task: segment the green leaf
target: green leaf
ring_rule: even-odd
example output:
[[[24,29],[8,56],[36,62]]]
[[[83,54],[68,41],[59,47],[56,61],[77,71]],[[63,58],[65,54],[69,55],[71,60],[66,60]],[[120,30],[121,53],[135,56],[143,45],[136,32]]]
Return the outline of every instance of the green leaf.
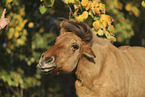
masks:
[[[96,21],[97,20],[99,20],[99,17],[94,17],[93,19]]]
[[[108,40],[115,41],[116,41],[116,39],[113,35],[112,37],[108,31],[106,31],[105,33],[105,37],[106,36]]]
[[[75,0],[68,0],[69,3],[75,3]]]
[[[99,36],[103,36],[104,35],[104,31],[100,29],[99,29],[97,33]]]
[[[67,4],[70,3],[75,3],[75,0],[63,0],[63,2]]]
[[[95,18],[93,11],[92,13],[91,11],[90,16],[95,20],[98,20],[96,19]]]
[[[41,14],[43,14],[47,11],[47,7],[44,5],[40,5],[40,8],[39,9]]]
[[[145,7],[145,1],[142,1],[142,6]]]
[[[48,0],[48,7],[52,7],[54,5],[54,1],[56,0]]]
[[[109,25],[108,30],[110,32],[114,32],[114,30],[115,30],[113,25]]]
[[[17,39],[17,44],[21,46],[25,44],[25,41],[22,39]]]

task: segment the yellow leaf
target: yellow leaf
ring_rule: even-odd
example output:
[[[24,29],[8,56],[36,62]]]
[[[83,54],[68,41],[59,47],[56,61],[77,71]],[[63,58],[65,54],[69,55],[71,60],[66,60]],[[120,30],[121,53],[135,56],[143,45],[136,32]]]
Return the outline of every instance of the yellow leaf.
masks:
[[[14,38],[18,38],[19,36],[19,32],[15,32],[14,36],[16,37]]]
[[[125,8],[127,11],[131,11],[132,5],[132,3],[127,3],[129,4],[126,4]]]
[[[101,25],[100,26],[100,22],[101,21],[97,20],[93,23],[93,27],[97,30],[100,29]]]
[[[32,57],[30,60],[32,62],[36,61],[34,60],[36,59]]]
[[[111,18],[109,15],[102,14],[100,20],[103,21],[105,20],[106,21],[109,23],[112,23]]]
[[[115,7],[121,10],[123,8],[123,4],[117,0],[113,0],[115,1],[113,2]]]
[[[95,3],[93,2],[91,6],[92,7],[92,11],[98,14],[100,14],[102,11],[104,14],[105,9],[105,5],[101,3]]]
[[[25,44],[24,40],[21,39],[17,39],[17,44],[20,45],[24,45]]]
[[[110,16],[108,15],[102,14],[100,20],[103,26],[103,27],[107,27],[108,25],[108,23],[112,23],[112,20]]]
[[[23,21],[20,25],[21,29],[23,29],[28,20],[27,19],[23,20]]]
[[[100,8],[94,8],[94,11],[98,14],[100,14]]]
[[[13,0],[7,0],[7,3],[9,3],[13,2]]]
[[[23,16],[24,14],[25,16],[25,11],[24,7],[22,8],[21,8],[19,12],[21,13],[19,14]]]
[[[19,24],[18,26],[16,26],[15,30],[17,31],[21,31],[22,30]]]
[[[64,3],[68,4],[68,0],[63,0]]]
[[[92,0],[94,1],[92,2],[96,2],[96,0]],[[97,0],[99,2],[101,2],[101,0]]]
[[[26,22],[27,24],[28,19],[26,19],[23,21],[25,25]]]
[[[87,19],[89,14],[87,13],[89,12],[85,11],[82,13],[83,18],[86,19]]]
[[[74,3],[76,1],[74,0],[63,0],[63,2],[67,4],[70,3]]]
[[[23,90],[25,88],[23,84],[20,85],[20,86]]]
[[[13,7],[9,4],[7,5],[8,9],[11,9]]]
[[[14,35],[15,29],[14,28],[10,28],[8,36],[8,39],[12,39],[13,35]]]
[[[91,6],[93,9],[96,5],[96,3],[92,2],[91,5]]]
[[[145,1],[141,1],[143,2],[141,3],[144,8],[145,6]]]
[[[100,7],[100,3],[95,3],[95,6],[93,7],[99,8]]]
[[[26,29],[23,30],[23,35],[26,36],[28,34]]]
[[[138,8],[134,6],[133,6],[131,10],[132,10],[133,13],[137,18],[140,14],[140,12]]]
[[[42,33],[44,32],[44,28],[40,28],[39,32]]]
[[[13,34],[15,31],[15,29],[14,28],[10,28],[9,31],[9,33]]]
[[[34,27],[34,23],[32,22],[31,21],[28,25],[29,28],[33,28]]]
[[[75,17],[77,21],[83,21],[84,19],[83,15],[78,15],[80,16]]]
[[[86,9],[87,10],[91,8],[92,3],[93,2],[89,1],[87,6]]]
[[[100,10],[104,11],[105,9],[105,4],[99,3],[99,6]]]
[[[15,14],[12,12],[11,11],[9,15],[12,16]]]
[[[81,3],[82,6],[87,6],[88,2],[88,0],[82,0]]]
[[[8,48],[10,48],[12,51],[14,48],[14,47],[10,42],[7,44]]]
[[[23,71],[19,66],[17,69],[18,72],[22,72]]]
[[[16,17],[16,19],[21,20],[22,19],[21,15],[17,14]]]
[[[103,27],[105,27],[106,28],[108,24],[106,21],[103,21],[102,23]]]
[[[123,6],[124,5],[120,2],[118,2],[118,7],[117,8],[121,10],[122,10]]]

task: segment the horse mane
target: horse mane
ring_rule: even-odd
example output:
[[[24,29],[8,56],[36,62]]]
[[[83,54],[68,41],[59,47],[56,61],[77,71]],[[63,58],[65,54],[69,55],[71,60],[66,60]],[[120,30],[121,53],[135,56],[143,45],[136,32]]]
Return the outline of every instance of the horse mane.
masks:
[[[63,29],[63,31],[68,32],[73,32],[74,33],[81,38],[84,42],[89,43],[92,39],[92,32],[91,28],[84,23],[82,22],[76,22],[65,20],[61,23],[61,29]]]

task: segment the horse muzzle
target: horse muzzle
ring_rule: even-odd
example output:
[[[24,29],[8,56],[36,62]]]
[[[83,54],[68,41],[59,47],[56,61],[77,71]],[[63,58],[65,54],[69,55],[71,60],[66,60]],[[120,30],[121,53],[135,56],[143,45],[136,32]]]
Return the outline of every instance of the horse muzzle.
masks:
[[[49,72],[55,69],[56,67],[56,65],[51,65],[47,64],[49,65],[45,64],[43,67],[41,64],[37,64],[37,68],[44,72]]]
[[[54,63],[55,58],[53,56],[51,57],[44,57],[44,54],[42,54],[41,59],[40,57],[39,64],[38,63],[37,68],[44,72],[49,72],[55,69],[56,67],[56,65]]]

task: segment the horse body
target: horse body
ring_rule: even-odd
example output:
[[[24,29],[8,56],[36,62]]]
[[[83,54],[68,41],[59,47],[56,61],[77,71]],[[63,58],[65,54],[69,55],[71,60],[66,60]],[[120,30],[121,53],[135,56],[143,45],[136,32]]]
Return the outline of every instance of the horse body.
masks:
[[[38,65],[39,68],[43,71],[52,72],[56,71],[57,72],[61,71],[70,72],[74,70],[76,75],[77,79],[75,83],[76,91],[78,97],[145,97],[145,70],[144,72],[145,66],[145,49],[142,47],[132,47],[126,46],[118,48],[117,48],[105,39],[99,38],[92,32],[88,26],[82,23],[68,22],[68,21],[63,23],[61,31],[61,35],[57,38],[55,45],[45,52],[43,53]]]
[[[76,88],[76,91],[79,96],[77,97],[145,97],[145,70],[144,72],[145,64],[145,59],[144,61],[145,56],[145,52],[144,48],[136,47],[131,47],[125,48],[127,47],[122,47],[119,49],[115,47],[111,44],[108,43],[100,46],[97,44],[93,44],[96,46],[92,46],[93,52],[97,55],[95,59],[96,64],[94,64],[90,62],[84,58],[81,59],[79,63],[76,72],[76,76],[77,76],[79,80],[77,80],[75,84]]]

